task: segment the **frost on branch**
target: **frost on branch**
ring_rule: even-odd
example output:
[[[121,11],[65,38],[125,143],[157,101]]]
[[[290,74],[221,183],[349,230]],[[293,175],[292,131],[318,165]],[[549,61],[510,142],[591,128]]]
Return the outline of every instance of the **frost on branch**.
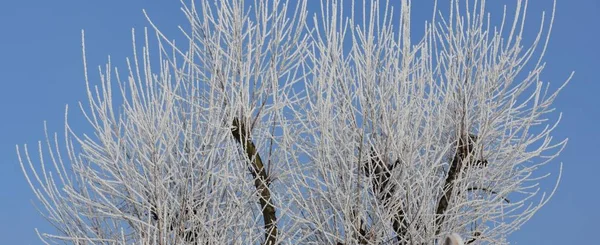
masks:
[[[550,136],[557,123],[547,124],[552,103],[565,83],[552,93],[539,77],[544,67],[542,60],[554,17],[543,17],[538,35],[525,46],[523,36],[526,2],[518,1],[513,19],[494,25],[485,9],[485,1],[452,1],[449,11],[435,9],[432,21],[425,24],[425,34],[419,41],[411,36],[410,1],[402,0],[399,15],[386,3],[365,1],[362,5],[343,7],[351,2],[322,0],[316,15],[308,12],[307,1],[254,0],[249,6],[238,0],[216,1],[201,0],[182,6],[190,25],[182,28],[187,39],[186,46],[167,39],[151,21],[157,40],[150,42],[148,31],[144,31],[144,47],[139,49],[133,32],[134,53],[124,74],[109,64],[100,69],[100,84],[88,79],[87,63],[85,67],[88,101],[79,105],[94,133],[78,134],[66,122],[64,142],[55,134],[39,145],[39,161],[32,160],[27,146],[17,149],[24,174],[42,207],[42,212],[57,229],[53,234],[40,233],[40,238],[48,243],[95,244],[463,244],[506,244],[506,237],[529,219],[549,198],[536,187],[540,179],[537,169],[558,155],[567,141],[554,142]]]

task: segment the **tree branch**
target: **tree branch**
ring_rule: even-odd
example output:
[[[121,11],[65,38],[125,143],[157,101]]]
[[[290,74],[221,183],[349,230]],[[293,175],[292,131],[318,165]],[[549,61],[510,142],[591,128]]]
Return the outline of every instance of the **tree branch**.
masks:
[[[464,160],[470,155],[472,155],[474,148],[474,144],[477,139],[477,135],[469,134],[467,139],[463,136],[459,137],[457,151],[453,159],[446,178],[444,185],[444,193],[438,202],[436,213],[436,225],[437,229],[436,234],[439,234],[441,231],[441,226],[445,219],[444,214],[448,208],[449,203],[454,187],[454,183],[462,169]],[[465,162],[466,166],[481,167],[487,166],[487,160],[473,160],[472,162],[466,163]]]
[[[481,235],[481,233],[476,231],[476,232],[473,233],[473,237],[466,242],[465,244],[470,244],[476,241],[478,237],[479,238]]]
[[[365,174],[369,177],[372,172],[374,174],[374,178],[372,178],[372,188],[374,193],[381,202],[383,206],[387,208],[395,190],[394,186],[390,186],[391,180],[391,171],[400,164],[400,160],[395,161],[392,165],[386,165],[376,153],[372,147],[371,149],[371,160],[365,170]],[[405,217],[403,209],[400,206],[392,219],[392,225],[399,241],[401,241],[406,238],[408,231],[409,224]]]
[[[260,195],[259,201],[261,205],[265,231],[265,245],[274,245],[277,239],[277,221],[275,208],[271,199],[271,195],[269,187],[271,182],[255,145],[249,138],[249,133],[246,127],[238,118],[234,118],[231,131],[234,138],[237,142],[241,144],[247,155],[250,161],[251,168],[250,172],[254,178],[254,185]]]
[[[495,195],[500,195],[497,192],[484,187],[471,187],[466,190],[468,191],[473,191],[477,190],[491,193]],[[510,203],[510,200],[507,198],[503,196],[500,197],[507,203]]]

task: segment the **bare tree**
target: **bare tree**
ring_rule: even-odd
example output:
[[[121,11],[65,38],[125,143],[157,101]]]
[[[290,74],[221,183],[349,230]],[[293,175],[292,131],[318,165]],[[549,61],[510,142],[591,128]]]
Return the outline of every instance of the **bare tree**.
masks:
[[[96,86],[86,78],[89,109],[81,102],[80,108],[95,131],[93,135],[76,134],[66,122],[63,149],[59,145],[59,136],[46,135],[46,147],[39,143],[39,168],[31,159],[27,146],[17,149],[24,174],[43,207],[43,213],[57,229],[57,234],[39,233],[45,243],[102,244],[442,244],[472,244],[507,244],[506,237],[531,217],[552,195],[539,197],[537,170],[558,155],[567,141],[553,142],[550,134],[557,124],[546,123],[553,101],[565,83],[553,93],[539,78],[544,66],[542,59],[549,39],[554,13],[547,26],[545,16],[535,40],[525,49],[523,40],[527,2],[518,1],[512,22],[503,17],[498,27],[492,25],[483,0],[453,1],[446,16],[436,9],[420,41],[411,44],[410,0],[401,1],[400,17],[393,16],[390,3],[364,2],[346,14],[341,0],[321,0],[321,12],[308,20],[307,1],[254,0],[250,7],[240,0],[215,1],[202,0],[182,7],[191,25],[185,31],[187,46],[175,45],[150,21],[157,38],[156,51],[151,50],[147,30],[140,55],[134,36],[134,60],[128,60],[126,79],[109,62],[100,72],[100,85]],[[114,102],[112,87],[117,83],[123,102]]]

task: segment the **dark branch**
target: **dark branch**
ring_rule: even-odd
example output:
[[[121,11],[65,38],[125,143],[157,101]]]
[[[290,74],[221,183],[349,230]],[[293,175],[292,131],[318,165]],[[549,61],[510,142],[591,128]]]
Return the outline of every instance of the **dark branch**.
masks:
[[[368,176],[374,175],[372,179],[372,189],[376,197],[380,200],[382,205],[387,208],[390,207],[391,200],[395,191],[395,186],[391,185],[391,171],[401,163],[399,159],[390,165],[386,165],[377,154],[373,148],[371,148],[371,156],[370,161],[365,168],[365,174]],[[393,228],[397,238],[401,242],[406,239],[409,225],[403,210],[400,206],[391,221]]]
[[[259,201],[261,205],[265,231],[265,245],[275,245],[277,238],[277,226],[276,211],[271,199],[271,195],[269,187],[271,182],[255,145],[250,139],[248,129],[238,118],[234,118],[231,131],[235,140],[242,145],[250,162],[249,163],[250,172],[254,178],[254,185],[260,195]]]
[[[468,137],[461,136],[458,141],[458,145],[456,153],[453,158],[444,184],[444,192],[437,205],[436,216],[436,225],[437,229],[436,234],[441,233],[441,226],[444,221],[444,214],[448,208],[449,202],[455,185],[455,181],[458,177],[458,175],[464,167],[483,167],[487,166],[487,160],[471,160],[469,163],[464,160],[472,158],[474,149],[474,144],[477,140],[477,136],[473,134],[469,134]],[[463,166],[464,163],[467,166]]]
[[[479,236],[481,236],[481,233],[479,232],[474,232],[473,235],[474,236],[465,243],[466,244],[470,244],[476,241]]]

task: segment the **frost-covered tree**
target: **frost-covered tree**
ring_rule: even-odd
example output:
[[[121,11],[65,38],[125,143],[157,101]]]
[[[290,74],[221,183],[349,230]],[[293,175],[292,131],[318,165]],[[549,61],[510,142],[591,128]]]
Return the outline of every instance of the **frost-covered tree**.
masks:
[[[182,5],[189,22],[184,45],[177,45],[150,23],[156,35],[156,45],[150,45],[148,32],[144,31],[144,47],[139,49],[134,38],[134,54],[123,74],[109,63],[101,69],[99,86],[86,78],[88,101],[79,105],[94,134],[76,134],[66,122],[64,142],[56,135],[47,135],[45,144],[39,143],[39,161],[32,161],[27,146],[17,150],[25,176],[42,206],[42,212],[56,228],[56,234],[39,233],[45,243],[100,244],[463,244],[507,244],[506,237],[530,218],[552,195],[540,194],[538,168],[550,162],[564,148],[566,141],[554,142],[550,136],[557,123],[547,123],[553,100],[566,82],[553,92],[539,79],[553,18],[543,18],[538,34],[528,46],[523,43],[527,2],[519,1],[511,21],[505,13],[498,25],[492,25],[483,0],[451,1],[449,10],[436,10],[421,39],[411,36],[410,0],[400,1],[400,16],[394,16],[389,3],[363,1],[362,5],[338,0],[321,0],[319,12],[310,15],[306,1],[254,0],[250,5],[241,0],[210,1],[202,0]],[[350,13],[344,13],[344,4],[352,4]]]

